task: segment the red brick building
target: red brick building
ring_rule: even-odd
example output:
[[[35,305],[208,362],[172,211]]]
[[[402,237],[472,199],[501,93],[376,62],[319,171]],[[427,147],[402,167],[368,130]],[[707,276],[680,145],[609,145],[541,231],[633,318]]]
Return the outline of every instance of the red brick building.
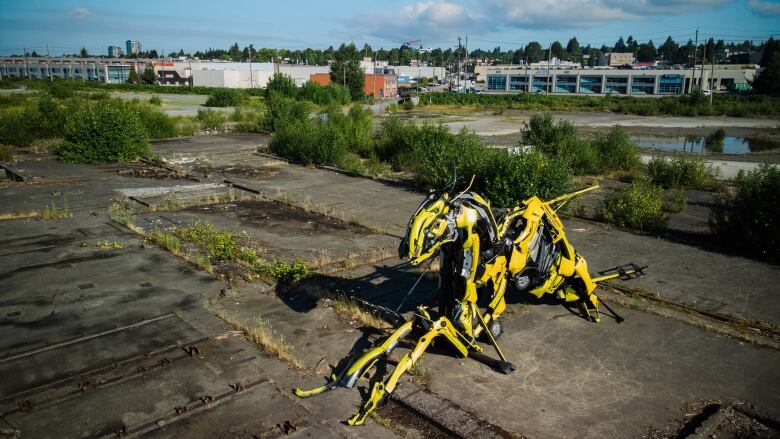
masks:
[[[371,74],[364,74],[364,92],[366,96],[385,97],[394,97],[398,96],[397,75]],[[329,74],[325,73],[310,74],[310,80],[324,86],[330,84],[331,80]]]

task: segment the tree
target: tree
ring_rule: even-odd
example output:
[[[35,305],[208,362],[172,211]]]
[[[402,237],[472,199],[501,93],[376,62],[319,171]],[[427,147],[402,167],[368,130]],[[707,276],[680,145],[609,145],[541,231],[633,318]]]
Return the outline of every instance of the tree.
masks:
[[[568,42],[566,47],[566,51],[568,54],[570,60],[576,60],[580,58],[582,53],[579,43],[576,37],[572,37]]]
[[[31,55],[31,57],[35,58],[40,56],[34,49]]]
[[[269,98],[272,93],[275,93],[289,97],[295,97],[297,89],[293,78],[287,75],[280,73],[275,73],[269,80],[264,94],[266,98]]]
[[[354,44],[345,45],[343,43],[333,55],[334,58],[330,66],[330,75],[332,82],[346,86],[349,90],[353,100],[360,100],[364,95],[364,73],[360,66],[361,55]]]
[[[626,50],[629,52],[636,54],[638,49],[638,45],[637,40],[636,42],[630,34],[626,42]]]
[[[528,43],[525,48],[525,52],[529,62],[540,62],[542,55],[542,48],[540,43],[536,41],[533,41]]]
[[[637,52],[637,56],[638,60],[643,62],[647,62],[655,60],[656,54],[656,50],[653,41],[649,39],[648,43],[644,43],[639,45]]]
[[[669,35],[663,45],[659,48],[659,52],[661,56],[665,61],[669,62],[673,62],[677,58],[677,54],[679,47],[677,43],[673,39]]]
[[[156,72],[155,72],[153,67],[148,65],[144,70],[140,78],[143,84],[153,84],[156,82],[157,78]]]
[[[80,57],[85,58],[89,56],[87,49],[84,47],[82,47],[79,54]]]
[[[239,47],[238,43],[234,43],[229,49],[228,54],[230,59],[234,61],[241,61],[241,54],[242,56],[241,50]]]
[[[178,56],[181,57],[185,56],[185,54],[183,50],[184,49],[180,49],[178,53]]]
[[[130,70],[128,78],[127,83],[132,84],[139,84],[139,76],[136,70],[136,69],[135,65],[132,65],[130,69]]]
[[[765,43],[760,63],[761,69],[755,80],[752,84],[757,93],[773,96],[780,96],[780,40],[775,40],[771,38]]]
[[[564,49],[562,45],[559,41],[554,41],[556,42],[553,42],[550,49],[552,54],[552,56],[556,57],[559,59],[563,59],[564,55]]]
[[[623,37],[621,36],[616,43],[614,47],[614,52],[626,52],[627,48],[625,43]]]
[[[159,57],[159,55],[156,49],[153,49],[148,52],[148,57],[154,59],[160,58]]]

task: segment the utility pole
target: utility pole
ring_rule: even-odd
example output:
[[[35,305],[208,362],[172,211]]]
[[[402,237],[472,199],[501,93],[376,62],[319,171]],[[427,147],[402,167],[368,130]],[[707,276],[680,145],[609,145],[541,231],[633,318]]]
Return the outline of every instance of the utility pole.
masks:
[[[548,48],[548,61],[547,70],[546,89],[546,93],[544,94],[548,95],[551,84],[550,85],[551,79],[551,47],[552,43],[551,42]]]
[[[469,58],[468,45],[468,35],[466,35],[465,38],[465,51],[464,56],[465,54],[464,65],[464,91],[467,91],[465,90],[468,84],[468,62]]]
[[[49,80],[51,81],[53,80],[52,76],[51,65],[51,61],[48,43],[46,44],[47,62],[47,68]]]
[[[698,42],[698,27],[696,30],[695,39],[694,50],[692,62],[692,76],[690,82],[689,90],[689,94],[692,94],[693,90],[694,82],[695,78],[695,74],[696,58]]]
[[[706,46],[706,42],[703,47],[702,59],[700,77],[699,85],[700,83],[700,88],[703,89],[704,82],[703,81],[703,74],[705,66],[707,50]]]
[[[252,49],[253,45],[251,43],[249,46],[249,62],[250,82],[250,89],[253,88],[252,59]]]
[[[29,68],[27,56],[27,52],[26,48],[23,48],[24,52],[24,59],[25,71],[25,75],[27,79],[30,79]]]
[[[460,92],[461,60],[461,38],[459,35],[458,40],[458,50],[457,71],[457,77],[456,88],[457,92]]]
[[[713,48],[713,50],[711,67],[710,84],[710,105],[711,107],[713,103],[714,87],[714,75],[715,57],[716,53]]]

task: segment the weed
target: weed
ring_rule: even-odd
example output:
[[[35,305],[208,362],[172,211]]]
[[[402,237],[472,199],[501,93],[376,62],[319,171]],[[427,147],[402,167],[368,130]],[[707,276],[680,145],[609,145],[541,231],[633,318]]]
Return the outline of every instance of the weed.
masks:
[[[664,196],[663,209],[664,211],[674,213],[678,213],[682,211],[687,204],[687,198],[684,193],[684,192],[678,189],[672,191],[671,196],[666,195]]]
[[[202,254],[198,253],[200,254],[196,254],[192,260],[193,264],[197,266],[200,269],[206,272],[213,274],[214,268],[208,255]]]
[[[207,107],[234,107],[239,105],[246,101],[247,96],[242,90],[225,89],[221,88],[214,91],[209,97],[204,105]]]
[[[62,207],[58,207],[54,200],[42,210],[39,216],[42,220],[47,220],[45,221],[54,220],[59,220],[71,218],[73,216],[68,207],[67,199],[64,199]]]
[[[159,229],[155,229],[151,235],[150,238],[154,243],[170,252],[175,255],[181,254],[182,246],[182,242],[180,238],[175,235],[171,233],[166,232]]]
[[[359,323],[364,326],[382,329],[390,326],[387,322],[371,312],[367,311],[356,301],[350,298],[341,296],[336,299],[332,302],[332,309],[341,315],[359,322]]]
[[[257,269],[262,273],[283,282],[288,281],[297,282],[309,276],[310,275],[308,264],[304,261],[297,261],[292,264],[280,259],[276,259],[269,265],[262,265]]]
[[[215,230],[213,225],[205,221],[201,220],[184,232],[185,236],[194,242],[201,248],[208,252],[208,254],[219,259],[228,260],[234,260],[238,259],[238,245],[235,239],[235,234],[229,231],[219,231]]]
[[[162,104],[162,100],[158,95],[154,95],[150,97],[149,102],[152,105],[157,106],[161,106]]]
[[[135,206],[128,199],[122,199],[122,200],[111,203],[107,210],[109,217],[121,224],[128,226],[134,222]]]

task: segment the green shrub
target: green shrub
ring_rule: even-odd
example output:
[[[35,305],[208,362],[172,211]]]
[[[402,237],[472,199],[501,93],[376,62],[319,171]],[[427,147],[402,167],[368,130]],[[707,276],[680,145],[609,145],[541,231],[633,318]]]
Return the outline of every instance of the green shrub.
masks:
[[[150,238],[154,243],[167,250],[174,254],[179,254],[182,249],[182,241],[176,236],[171,233],[165,232],[159,229],[155,229],[151,235]]]
[[[182,136],[194,136],[197,129],[197,123],[195,117],[187,116],[178,116],[176,117],[172,117],[171,119],[176,129],[177,135]]]
[[[626,131],[619,126],[615,126],[605,134],[598,136],[593,142],[600,157],[600,164],[601,172],[614,171],[631,171],[637,169],[641,166],[641,162],[639,148],[631,142],[630,137]]]
[[[710,220],[712,227],[723,244],[742,253],[749,254],[775,262],[780,262],[780,181],[780,168],[766,163],[746,174],[741,171],[735,181],[736,189],[735,195],[722,198],[720,206],[712,213]]]
[[[576,130],[573,124],[564,120],[554,124],[551,113],[544,113],[543,115],[535,114],[531,117],[526,128],[522,132],[522,142],[527,145],[532,145],[545,154],[561,156],[566,155],[565,146],[576,139]]]
[[[323,86],[313,81],[307,81],[298,91],[297,97],[300,99],[306,100],[318,105],[328,105],[332,104],[341,105],[345,105],[351,103],[351,96],[348,88],[340,84],[333,83]]]
[[[94,105],[82,107],[68,118],[65,128],[65,141],[57,151],[64,161],[80,163],[123,162],[135,160],[140,156],[149,154],[151,150],[146,131],[136,112],[128,111],[124,104],[115,100],[98,102]]]
[[[405,111],[410,111],[414,109],[414,105],[413,101],[409,98],[405,98],[407,99],[404,99],[401,105],[401,108]]]
[[[109,93],[105,92],[95,92],[89,94],[89,99],[94,101],[101,100],[106,100],[111,99],[111,95]]]
[[[217,89],[211,93],[204,105],[208,107],[222,107],[237,106],[246,101],[246,95],[242,90],[228,89]]]
[[[292,77],[288,75],[280,73],[274,73],[269,80],[265,89],[264,96],[269,97],[273,93],[289,97],[295,97],[298,90]]]
[[[278,128],[297,121],[307,120],[312,109],[312,104],[306,101],[300,101],[274,93],[266,101],[267,108],[259,127],[261,132],[271,133],[275,132]]]
[[[132,109],[137,114],[140,121],[147,133],[150,139],[160,139],[176,137],[178,133],[175,122],[169,116],[148,104],[140,103],[132,103],[128,105],[128,109]]]
[[[43,130],[41,129],[43,121],[40,113],[36,107],[28,106],[23,109],[14,109],[3,112],[0,116],[0,143],[10,144],[23,147],[28,146],[41,136]]]
[[[725,130],[719,127],[717,130],[710,134],[705,137],[704,148],[711,152],[722,153],[723,151],[725,136]]]
[[[354,152],[364,157],[368,157],[374,154],[373,126],[371,110],[358,105],[352,106],[347,114],[344,114],[339,106],[331,104],[326,111],[327,123],[342,135],[346,142],[346,146],[349,151]]]
[[[510,155],[504,150],[490,149],[487,154],[488,158],[486,165],[478,177],[476,188],[482,191],[494,205],[505,207],[513,206],[532,196],[537,196],[543,199],[551,199],[568,191],[571,186],[572,176],[567,163],[560,159],[553,157],[546,156],[538,152],[531,152],[520,154]]]
[[[275,131],[269,144],[269,149],[275,154],[301,161],[307,164],[316,164],[335,165],[341,162],[347,152],[347,142],[343,134],[336,129],[334,125],[318,120],[305,119],[301,120],[295,120],[280,127]]]
[[[202,127],[206,129],[219,129],[223,128],[226,118],[225,114],[219,111],[208,109],[202,109],[198,111],[197,118],[200,122]]]
[[[663,213],[663,190],[646,179],[640,178],[635,180],[628,189],[620,189],[606,196],[601,207],[601,216],[604,221],[621,227],[627,227],[642,230],[649,230],[661,228],[665,225],[665,219]]]
[[[0,144],[0,162],[11,162],[13,159],[13,153],[11,149],[8,145],[4,145]]]
[[[707,164],[704,160],[698,157],[685,155],[677,155],[668,160],[662,157],[654,157],[647,165],[647,173],[653,183],[668,188],[685,189],[705,189],[713,187],[715,184],[714,180],[719,173],[716,167]]]
[[[158,95],[154,95],[150,97],[149,102],[152,105],[157,106],[161,106],[162,104],[162,100]]]
[[[48,92],[53,96],[60,99],[66,99],[74,96],[75,94],[76,88],[72,87],[72,84],[67,81],[53,81],[48,88]]]

